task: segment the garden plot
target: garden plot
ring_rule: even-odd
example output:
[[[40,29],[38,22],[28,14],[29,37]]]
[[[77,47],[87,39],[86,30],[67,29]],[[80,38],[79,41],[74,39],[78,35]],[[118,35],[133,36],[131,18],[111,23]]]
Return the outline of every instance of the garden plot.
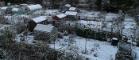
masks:
[[[55,48],[57,50],[70,51],[68,52],[73,51],[76,53],[78,53],[78,54],[83,56],[91,60],[108,60],[115,59],[115,55],[117,52],[118,48],[110,45],[111,44],[107,42],[103,42],[92,39],[88,39],[80,37],[69,38],[69,36],[64,36],[64,38],[63,39],[59,39],[54,43],[56,44],[52,44],[48,45],[52,48]],[[86,41],[87,39],[87,43]]]

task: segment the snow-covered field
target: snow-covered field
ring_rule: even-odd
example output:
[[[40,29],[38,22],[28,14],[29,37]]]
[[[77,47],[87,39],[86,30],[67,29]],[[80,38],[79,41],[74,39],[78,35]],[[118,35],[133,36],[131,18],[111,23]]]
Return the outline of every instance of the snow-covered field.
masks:
[[[91,60],[108,60],[115,59],[115,55],[117,52],[118,48],[115,46],[110,46],[112,45],[108,42],[104,42],[92,39],[88,39],[80,37],[78,37],[78,36],[73,38],[69,38],[69,36],[64,36],[64,38],[63,39],[59,39],[55,42],[55,46],[54,44],[50,44],[50,47],[53,48],[57,49],[58,50],[62,50],[66,51],[67,49],[67,51],[72,50],[76,50],[76,54],[77,52],[78,54],[90,59]],[[85,51],[85,47],[86,49],[86,54]],[[87,39],[87,43],[86,41]]]

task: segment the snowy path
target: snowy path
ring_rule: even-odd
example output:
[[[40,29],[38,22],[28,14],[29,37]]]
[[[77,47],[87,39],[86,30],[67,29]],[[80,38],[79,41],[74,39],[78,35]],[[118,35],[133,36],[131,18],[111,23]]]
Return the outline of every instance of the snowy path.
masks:
[[[79,54],[85,57],[90,59],[91,60],[108,60],[115,59],[115,55],[117,52],[118,48],[110,45],[110,43],[106,42],[104,42],[92,39],[87,39],[87,43],[86,47],[87,51],[86,49],[87,53],[86,54],[82,53],[85,51],[85,45],[86,39],[81,37],[77,37],[73,38],[73,39],[72,43],[68,43],[72,41],[69,41],[68,36],[63,37],[65,38],[59,40],[59,41],[56,42],[55,49],[68,50],[72,49],[76,50]],[[49,45],[51,46],[49,47],[54,48],[54,45],[52,44]]]

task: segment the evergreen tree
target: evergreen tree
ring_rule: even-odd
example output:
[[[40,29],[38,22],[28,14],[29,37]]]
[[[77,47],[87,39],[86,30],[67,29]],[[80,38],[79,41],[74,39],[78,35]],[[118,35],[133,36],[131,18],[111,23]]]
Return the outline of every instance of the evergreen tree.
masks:
[[[135,0],[110,0],[110,6],[113,7],[123,10],[126,10],[132,8],[130,7],[134,7]]]
[[[97,9],[100,10],[101,10],[102,5],[101,7],[102,0],[96,0],[95,4],[97,5]]]

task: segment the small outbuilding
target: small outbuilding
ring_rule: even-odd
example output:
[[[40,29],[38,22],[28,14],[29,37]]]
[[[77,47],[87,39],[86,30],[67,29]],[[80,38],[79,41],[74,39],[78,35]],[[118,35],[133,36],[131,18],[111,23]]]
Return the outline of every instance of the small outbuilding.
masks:
[[[72,11],[77,12],[78,11],[76,7],[71,7],[70,6],[69,11]]]
[[[119,41],[118,38],[112,38],[111,43],[111,45],[116,46],[117,46]]]
[[[42,9],[42,6],[40,4],[36,4],[34,5],[27,5],[27,8],[31,11]]]
[[[77,18],[77,13],[79,12],[70,11],[66,11],[65,13],[67,16],[68,20],[76,20]]]
[[[57,28],[50,24],[46,25],[40,24],[36,24],[38,25],[34,28],[35,36],[35,40],[42,40],[50,42],[55,40],[57,38],[58,34]]]
[[[65,14],[59,14],[55,16],[55,19],[58,20],[64,19],[67,15]]]
[[[47,16],[40,16],[30,19],[33,20],[35,23],[40,24],[47,24]]]
[[[61,7],[60,12],[64,13],[69,10],[69,8],[72,6],[69,4],[67,4]]]

